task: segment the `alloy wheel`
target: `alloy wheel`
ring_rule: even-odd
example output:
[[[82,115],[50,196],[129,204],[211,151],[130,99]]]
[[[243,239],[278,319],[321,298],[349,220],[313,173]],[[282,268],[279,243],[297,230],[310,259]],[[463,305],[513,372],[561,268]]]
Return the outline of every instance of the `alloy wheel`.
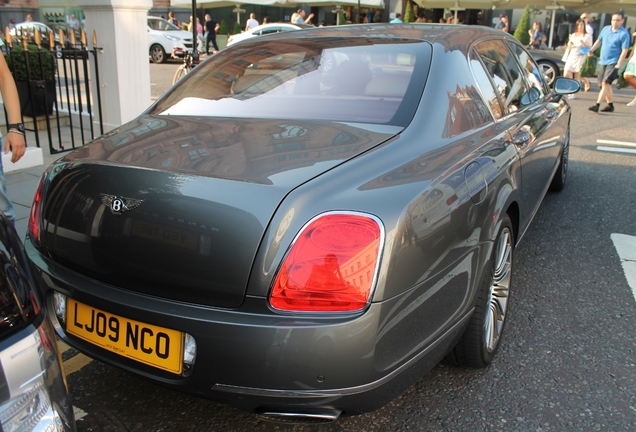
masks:
[[[552,86],[558,75],[558,73],[554,66],[550,63],[546,62],[540,62],[539,65],[541,69],[542,75],[544,76],[546,83],[550,86]]]
[[[493,276],[488,295],[487,309],[484,326],[486,347],[489,352],[493,352],[496,348],[502,332],[507,312],[511,280],[512,272],[512,254],[513,248],[512,241],[512,233],[506,226],[499,236],[494,257],[494,263]]]

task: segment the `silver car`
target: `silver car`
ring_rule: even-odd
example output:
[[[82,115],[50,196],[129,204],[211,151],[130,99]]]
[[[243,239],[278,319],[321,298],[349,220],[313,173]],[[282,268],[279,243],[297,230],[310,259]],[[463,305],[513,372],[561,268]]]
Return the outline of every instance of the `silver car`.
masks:
[[[0,315],[0,431],[70,431],[75,430],[73,411],[68,393],[52,324],[46,317],[46,306],[35,288],[36,283],[30,268],[22,243],[10,222],[0,213]]]

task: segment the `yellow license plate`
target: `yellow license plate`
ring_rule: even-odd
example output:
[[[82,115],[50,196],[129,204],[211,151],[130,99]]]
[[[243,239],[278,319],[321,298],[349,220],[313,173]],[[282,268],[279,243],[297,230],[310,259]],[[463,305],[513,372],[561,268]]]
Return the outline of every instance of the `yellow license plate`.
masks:
[[[188,231],[170,227],[164,225],[139,221],[135,221],[133,226],[132,235],[139,237],[156,241],[196,251],[198,248],[198,234]]]
[[[122,356],[127,357],[140,362],[175,374],[182,374],[183,344],[183,336],[181,332],[136,321],[102,311],[78,302],[67,297],[67,305],[66,328],[67,332],[86,341]]]

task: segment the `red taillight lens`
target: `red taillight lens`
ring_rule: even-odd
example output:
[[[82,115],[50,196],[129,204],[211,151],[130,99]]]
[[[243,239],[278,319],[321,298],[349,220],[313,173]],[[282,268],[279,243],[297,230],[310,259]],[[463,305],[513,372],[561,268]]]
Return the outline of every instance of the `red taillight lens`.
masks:
[[[42,176],[38,185],[32,206],[31,205],[30,219],[29,217],[28,229],[32,240],[36,245],[40,245],[40,231],[41,213],[42,195],[44,186],[45,172]]]
[[[372,217],[366,215],[347,213],[333,213],[318,217],[304,227],[285,259],[276,277],[270,297],[270,304],[276,309],[288,311],[311,312],[348,312],[360,310],[366,306],[371,294],[378,266],[383,237],[379,221]]]

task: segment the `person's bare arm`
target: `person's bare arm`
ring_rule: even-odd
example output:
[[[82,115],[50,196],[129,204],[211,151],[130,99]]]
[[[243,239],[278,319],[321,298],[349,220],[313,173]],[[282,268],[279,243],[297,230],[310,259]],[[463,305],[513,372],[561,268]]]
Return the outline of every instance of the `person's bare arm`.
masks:
[[[592,44],[592,45],[588,53],[588,56],[593,56],[595,51],[601,43],[599,39]]]
[[[630,49],[626,48],[622,50],[622,51],[618,61],[616,65],[616,69],[620,67],[627,56],[629,50]]]
[[[0,51],[0,90],[8,117],[9,123],[22,123],[21,119],[20,104],[16,86],[12,75],[9,69],[3,54]],[[11,162],[15,163],[24,155],[26,146],[24,136],[20,133],[7,131],[5,139],[4,152],[7,153],[11,150],[12,154]]]

